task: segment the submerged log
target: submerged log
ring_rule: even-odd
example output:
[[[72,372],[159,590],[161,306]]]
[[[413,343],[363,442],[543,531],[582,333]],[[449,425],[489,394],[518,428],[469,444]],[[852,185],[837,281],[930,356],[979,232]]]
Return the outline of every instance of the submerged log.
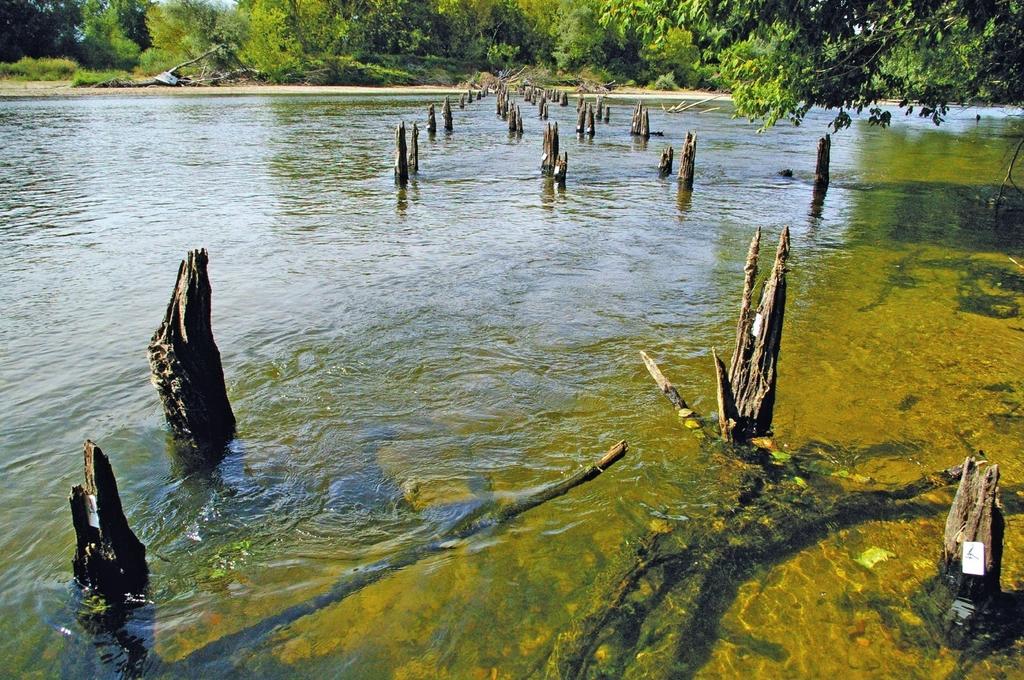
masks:
[[[674,150],[672,146],[670,146],[663,150],[659,164],[659,174],[663,177],[670,175],[672,173]]]
[[[830,157],[831,139],[828,133],[824,137],[819,139],[817,146],[817,155],[814,185],[816,190],[821,191],[827,189],[830,181]]]
[[[449,132],[453,132],[453,124],[452,109],[450,103],[449,97],[445,95],[445,97],[442,109],[442,113],[445,131]]]
[[[174,675],[182,675],[208,661],[224,659],[235,651],[253,644],[279,628],[342,601],[351,595],[399,570],[414,564],[429,556],[449,549],[474,535],[501,525],[546,502],[565,495],[575,488],[596,479],[610,468],[628,452],[628,444],[624,440],[616,443],[598,460],[562,480],[546,486],[535,492],[522,495],[511,501],[496,498],[481,505],[469,513],[450,530],[427,544],[407,549],[393,556],[353,570],[339,579],[330,590],[322,594],[236,632],[224,636],[193,652],[184,659],[153,668],[152,672],[170,673]]]
[[[689,131],[686,136],[679,171],[679,181],[685,189],[692,190],[694,178],[694,169],[696,152],[697,136],[695,131]]]
[[[203,454],[208,463],[219,461],[225,446],[234,436],[235,420],[227,395],[220,354],[214,339],[211,322],[211,303],[212,291],[207,271],[208,253],[203,249],[190,251],[179,267],[176,284],[162,322],[150,341],[148,354],[153,382],[159,394],[167,421],[176,440],[187,447]]]
[[[84,445],[84,484],[73,486],[69,499],[76,538],[76,549],[72,563],[75,579],[82,585],[101,594],[115,603],[123,603],[127,598],[140,595],[146,588],[148,577],[145,547],[131,529],[124,514],[115,477],[108,458],[93,442],[87,440]]]
[[[416,123],[414,122],[412,127],[411,136],[411,144],[408,156],[407,167],[409,172],[414,173],[418,173],[419,166],[418,159],[418,139],[419,131]]]
[[[404,122],[396,127],[395,136],[395,142],[396,146],[394,171],[396,182],[403,186],[407,183],[409,174],[409,168],[405,127]]]
[[[660,528],[630,542],[633,554],[623,555],[624,566],[601,577],[590,606],[559,636],[548,659],[546,677],[566,680],[589,677],[689,678],[697,674],[719,637],[719,624],[744,582],[767,567],[798,553],[837,530],[880,519],[889,520],[940,511],[941,505],[928,506],[920,497],[928,492],[951,484],[962,474],[961,466],[942,470],[904,486],[848,492],[845,486],[830,476],[818,477],[794,460],[778,468],[766,469],[759,465],[735,464],[727,468],[736,493],[736,503],[726,504],[701,522]],[[600,669],[594,667],[599,645],[604,647]],[[688,533],[681,527],[695,527]]]
[[[436,134],[437,126],[436,122],[435,109],[434,104],[430,104],[428,108],[428,112],[427,131],[430,136]]]

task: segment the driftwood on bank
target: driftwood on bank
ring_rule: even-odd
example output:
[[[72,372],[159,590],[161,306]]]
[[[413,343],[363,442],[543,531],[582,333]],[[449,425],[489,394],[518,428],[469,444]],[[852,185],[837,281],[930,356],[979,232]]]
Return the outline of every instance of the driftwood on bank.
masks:
[[[84,484],[73,486],[69,499],[76,538],[76,548],[72,564],[75,578],[80,584],[103,595],[115,603],[124,603],[126,599],[139,596],[146,588],[148,577],[145,547],[131,529],[124,514],[115,477],[108,458],[93,442],[87,440],[84,445]]]
[[[695,131],[689,131],[686,136],[679,168],[679,180],[682,187],[688,190],[693,190],[694,171],[696,152],[697,136]]]
[[[576,472],[535,492],[522,495],[510,502],[497,499],[484,503],[468,514],[451,529],[428,544],[408,549],[394,556],[354,570],[344,576],[328,591],[312,599],[289,608],[260,622],[214,641],[179,661],[154,666],[152,672],[189,673],[211,660],[228,658],[236,650],[246,648],[276,629],[342,601],[349,596],[399,570],[414,564],[429,556],[451,548],[458,543],[484,531],[497,527],[548,501],[565,495],[575,488],[599,477],[624,456],[628,451],[627,441],[619,441],[594,463],[584,466]]]
[[[235,420],[227,395],[220,354],[213,335],[211,321],[211,303],[212,291],[207,270],[209,253],[203,249],[190,251],[179,267],[176,284],[162,322],[149,343],[148,354],[153,382],[159,394],[167,421],[177,442],[203,455],[208,462],[219,461],[225,446],[234,436]]]

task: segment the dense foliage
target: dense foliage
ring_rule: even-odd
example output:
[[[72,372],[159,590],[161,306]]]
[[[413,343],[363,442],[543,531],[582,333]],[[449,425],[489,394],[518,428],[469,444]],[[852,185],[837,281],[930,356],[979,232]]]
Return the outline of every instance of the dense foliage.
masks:
[[[92,68],[116,68],[155,73],[214,49],[214,67],[249,67],[274,82],[356,83],[442,81],[480,69],[495,71],[521,64],[541,65],[570,75],[582,73],[593,80],[679,86],[729,87],[741,112],[770,124],[783,117],[798,122],[812,105],[836,109],[836,127],[848,124],[850,112],[868,108],[874,121],[888,124],[891,114],[876,104],[885,98],[900,101],[902,107],[939,120],[949,102],[975,100],[1017,103],[1024,101],[1024,0],[619,0],[236,0],[0,0],[0,61],[13,62],[23,57],[70,57]]]

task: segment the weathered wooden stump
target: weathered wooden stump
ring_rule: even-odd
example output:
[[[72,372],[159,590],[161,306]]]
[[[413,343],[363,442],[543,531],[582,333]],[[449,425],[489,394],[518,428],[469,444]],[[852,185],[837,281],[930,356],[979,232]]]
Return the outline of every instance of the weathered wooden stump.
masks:
[[[786,294],[786,263],[789,253],[789,230],[786,226],[781,235],[772,270],[763,286],[759,306],[754,314],[751,309],[760,240],[760,229],[756,232],[749,249],[745,269],[745,279],[734,352],[728,374],[716,353],[714,359],[718,381],[719,424],[722,437],[729,441],[746,442],[753,438],[770,435],[776,391],[777,362],[780,349]]]
[[[145,547],[130,528],[124,513],[115,478],[108,457],[92,442],[87,440],[84,445],[84,484],[73,486],[69,499],[76,538],[76,549],[72,564],[75,578],[80,584],[101,594],[114,602],[122,603],[130,596],[137,596],[145,590],[148,578]]]
[[[428,112],[427,131],[430,136],[436,134],[437,126],[436,122],[435,109],[434,104],[430,104],[428,108]]]
[[[603,117],[604,104],[604,99],[602,96],[598,96],[596,102],[596,117],[599,121]]]
[[[561,156],[556,159],[553,174],[554,179],[557,185],[564,188],[567,174],[567,152],[564,152]]]
[[[542,174],[546,176],[553,176],[559,153],[559,145],[558,124],[556,121],[554,124],[548,123],[545,129],[543,140],[543,150],[541,166]]]
[[[546,101],[543,107],[542,116],[542,120],[547,120],[549,117],[549,105]]]
[[[562,91],[559,100],[559,106],[568,106],[569,99],[568,98],[568,94],[566,91]]]
[[[585,131],[587,111],[587,107],[581,107],[578,111],[576,126],[575,130],[578,135],[582,136]]]
[[[672,174],[674,150],[672,146],[670,146],[663,150],[659,164],[659,172],[660,176],[665,177]]]
[[[586,133],[590,138],[594,137],[596,131],[595,124],[595,114],[593,106],[589,105],[587,107],[587,116]]]
[[[643,107],[640,125],[639,135],[645,140],[649,139],[651,134],[650,130],[649,113],[647,107]]]
[[[830,135],[826,134],[823,138],[820,138],[817,144],[817,155],[814,185],[816,191],[822,191],[828,188],[830,180],[830,169],[829,171],[831,140]]]
[[[449,97],[445,95],[442,112],[444,127],[445,132],[453,132],[453,124],[452,109],[450,103]]]
[[[584,97],[581,93],[578,97],[577,106],[577,110],[578,112],[583,110],[584,109],[585,103]]]
[[[972,456],[965,460],[959,485],[947,518],[939,567],[939,576],[953,598],[969,602],[977,610],[983,609],[1000,595],[1001,564],[1003,549],[1004,522],[999,494],[999,465],[990,465],[983,468]]]
[[[464,94],[463,93],[460,97],[459,105],[460,109],[464,109],[465,108],[466,100],[466,95]]]
[[[414,121],[411,133],[411,143],[407,163],[408,171],[412,173],[418,173],[419,166],[418,159],[418,138],[419,132],[417,124]]]
[[[212,291],[207,271],[208,253],[203,249],[190,251],[179,267],[176,284],[162,322],[150,341],[148,353],[153,382],[159,394],[167,421],[177,441],[204,456],[208,462],[220,461],[225,445],[234,437],[235,419],[227,396],[220,354],[214,339],[211,322],[211,301]]]
[[[403,186],[408,182],[409,170],[405,127],[404,122],[396,126],[395,139],[396,149],[394,171],[396,182]]]
[[[695,131],[689,131],[686,136],[681,159],[678,178],[681,184],[685,189],[689,190],[693,189],[697,136]]]

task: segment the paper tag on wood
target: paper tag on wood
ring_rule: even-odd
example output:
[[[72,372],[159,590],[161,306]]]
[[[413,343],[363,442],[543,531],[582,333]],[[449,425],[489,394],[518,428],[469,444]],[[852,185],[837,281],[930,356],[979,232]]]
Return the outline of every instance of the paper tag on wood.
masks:
[[[985,574],[984,557],[984,543],[980,542],[964,542],[962,551],[962,572],[965,574],[982,576]]]
[[[88,522],[91,527],[100,528],[100,524],[97,506],[97,499],[95,495],[87,495]]]

